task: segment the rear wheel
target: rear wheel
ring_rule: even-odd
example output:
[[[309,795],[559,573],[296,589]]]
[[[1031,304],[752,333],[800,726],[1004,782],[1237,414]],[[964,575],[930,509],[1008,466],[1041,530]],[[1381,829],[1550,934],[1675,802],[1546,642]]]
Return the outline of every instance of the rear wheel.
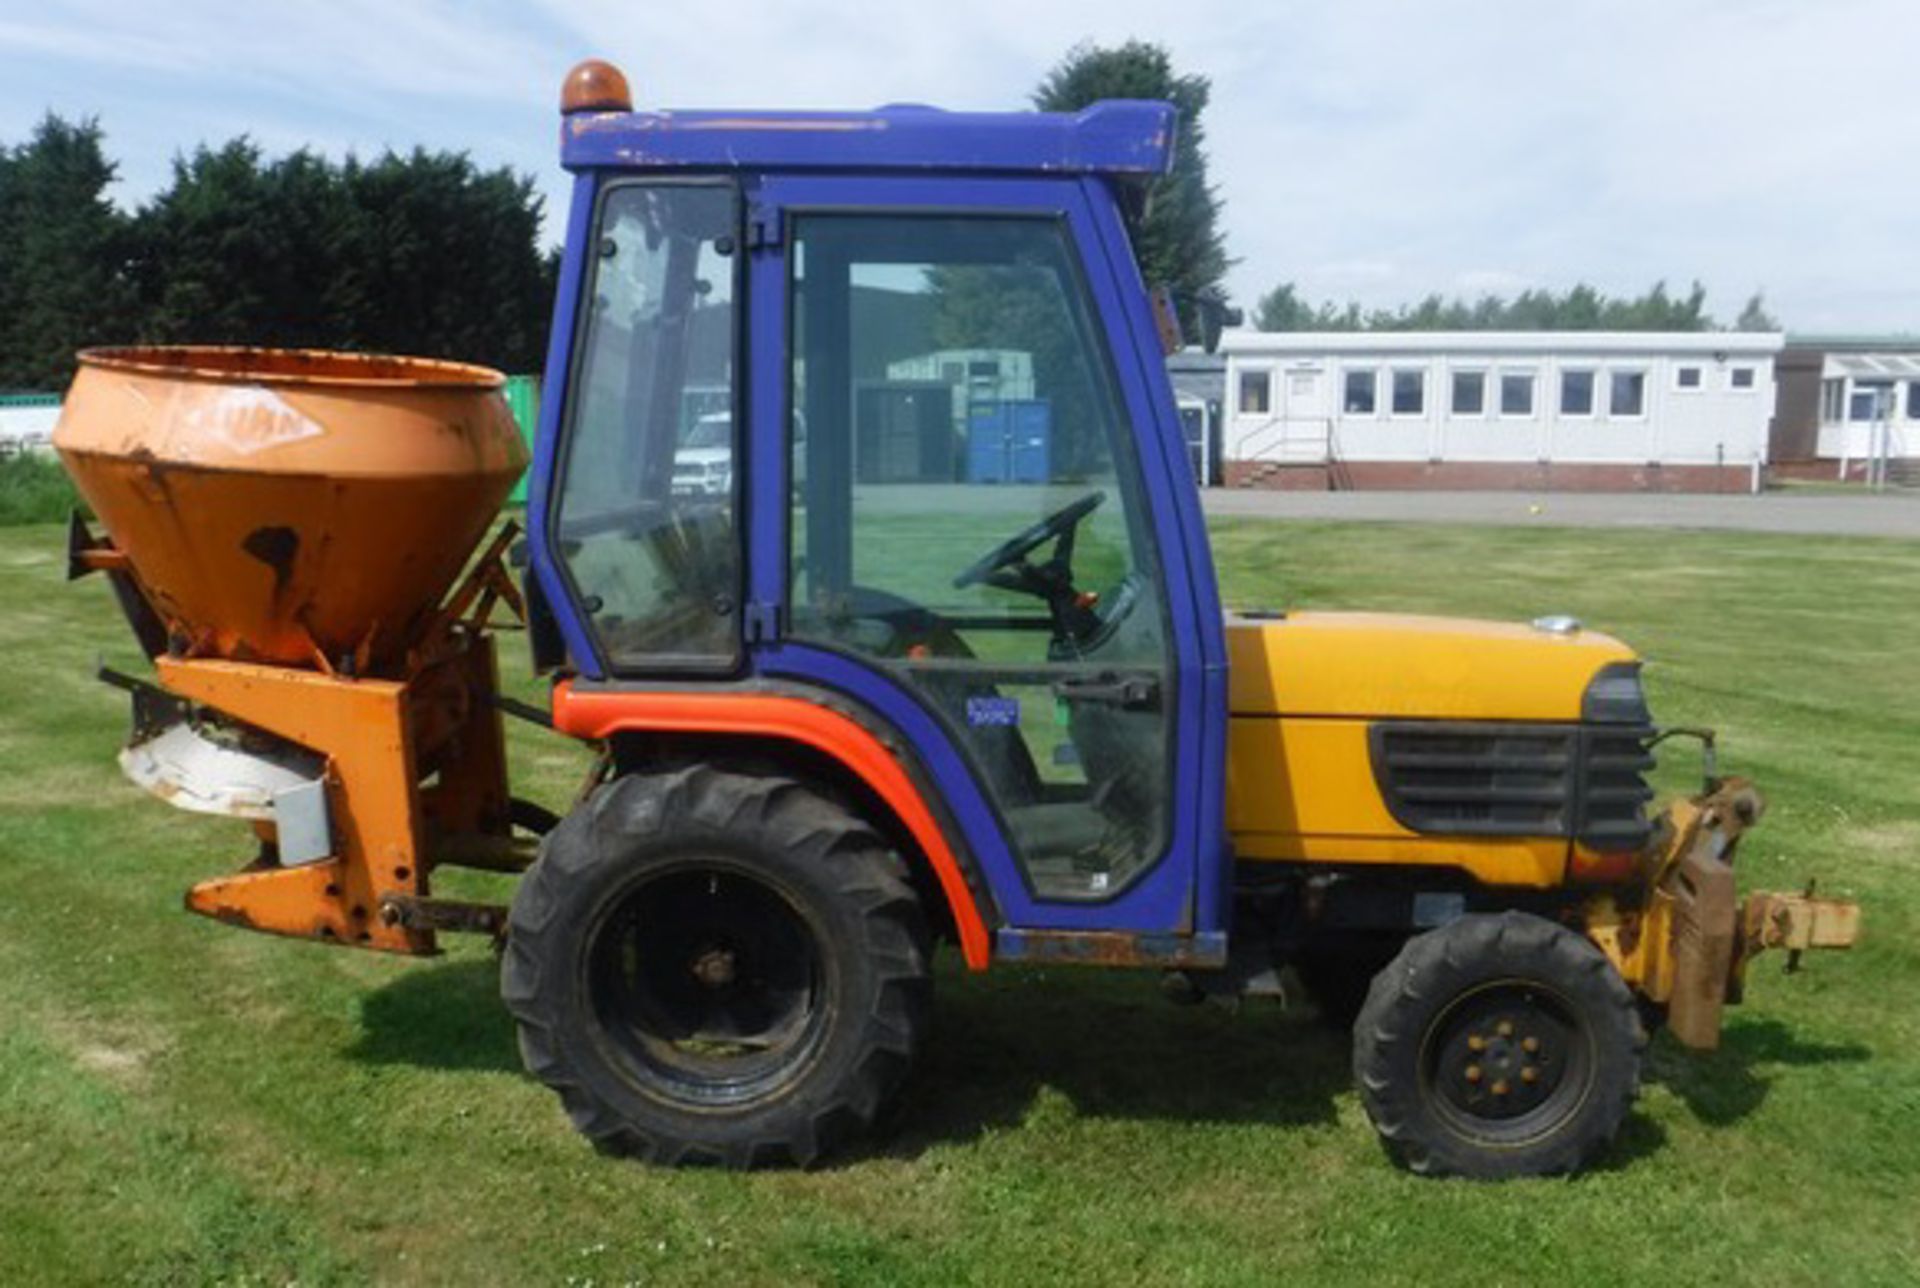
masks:
[[[836,804],[788,779],[701,768],[625,778],[598,792],[554,829],[514,900],[501,982],[529,1071],[557,1092],[577,1128],[604,1148],[667,1163],[702,1162],[733,1166],[812,1162],[874,1123],[898,1092],[921,1038],[930,994],[927,935],[919,905],[897,862],[874,833]]]
[[[1640,1056],[1646,1040],[1629,990],[1600,951],[1576,932],[1526,913],[1467,916],[1413,939],[1374,981],[1355,1027],[1354,1068],[1364,1104],[1390,1153],[1415,1172],[1488,1178],[1565,1172],[1580,1169],[1611,1142],[1637,1094]]]

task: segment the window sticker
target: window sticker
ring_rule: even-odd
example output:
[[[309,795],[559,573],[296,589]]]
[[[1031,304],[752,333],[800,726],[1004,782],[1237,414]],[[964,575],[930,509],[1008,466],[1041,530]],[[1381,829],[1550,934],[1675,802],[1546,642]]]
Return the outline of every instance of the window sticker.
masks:
[[[1016,727],[1020,722],[1020,705],[1017,699],[997,696],[969,696],[966,701],[966,718],[970,727]]]

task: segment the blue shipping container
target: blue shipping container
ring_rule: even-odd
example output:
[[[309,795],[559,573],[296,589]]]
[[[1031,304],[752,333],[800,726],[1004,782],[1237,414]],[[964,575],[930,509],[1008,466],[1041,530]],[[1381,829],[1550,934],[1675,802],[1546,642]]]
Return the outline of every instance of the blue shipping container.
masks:
[[[998,400],[973,403],[969,415],[967,480],[976,483],[1045,483],[1051,476],[1051,408],[1047,400]]]

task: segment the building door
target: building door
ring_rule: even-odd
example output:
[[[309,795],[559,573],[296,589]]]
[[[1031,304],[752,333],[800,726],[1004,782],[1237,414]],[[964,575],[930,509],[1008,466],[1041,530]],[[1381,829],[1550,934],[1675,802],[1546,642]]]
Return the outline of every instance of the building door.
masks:
[[[1298,461],[1323,462],[1329,459],[1331,438],[1330,380],[1326,371],[1318,365],[1295,364],[1278,372],[1280,418],[1285,426],[1282,459]]]

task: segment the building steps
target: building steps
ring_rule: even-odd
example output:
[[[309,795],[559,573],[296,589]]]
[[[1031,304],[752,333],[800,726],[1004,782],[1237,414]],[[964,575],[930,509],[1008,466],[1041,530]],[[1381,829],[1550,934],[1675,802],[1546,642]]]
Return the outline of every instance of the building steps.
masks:
[[[1226,462],[1226,484],[1231,487],[1247,489],[1309,491],[1332,491],[1339,490],[1334,468],[1330,463],[1265,460]]]

